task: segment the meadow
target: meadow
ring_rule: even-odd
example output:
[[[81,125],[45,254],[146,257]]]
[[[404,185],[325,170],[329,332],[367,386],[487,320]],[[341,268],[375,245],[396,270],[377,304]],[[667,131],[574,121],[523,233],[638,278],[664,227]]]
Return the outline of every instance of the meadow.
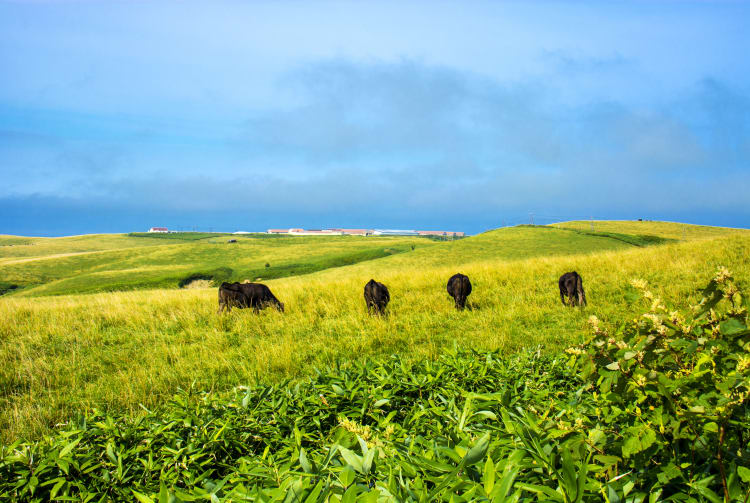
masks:
[[[683,234],[671,224],[643,222],[614,223],[601,235],[586,233],[586,222],[567,224],[571,229],[524,226],[497,230],[450,243],[411,238],[309,238],[245,239],[237,245],[226,243],[226,236],[201,237],[194,240],[168,240],[134,236],[102,236],[52,239],[22,238],[32,242],[1,249],[0,272],[28,285],[0,297],[0,430],[5,443],[20,437],[37,438],[80,411],[95,408],[134,416],[167,400],[177,389],[224,390],[241,384],[266,383],[312,375],[315,369],[360,357],[385,357],[394,353],[406,362],[436,357],[453,346],[510,353],[535,346],[551,354],[581,340],[587,332],[586,321],[591,314],[616,325],[634,317],[638,309],[626,300],[632,277],[647,280],[665,301],[676,302],[699,297],[696,288],[710,278],[718,266],[729,266],[741,284],[750,277],[750,232],[711,228],[693,228],[684,241],[674,238]],[[286,314],[268,310],[257,316],[243,309],[218,317],[216,288],[179,289],[180,279],[228,267],[238,280],[284,263],[314,264],[300,274],[265,281],[286,306]],[[556,278],[572,269],[583,275],[589,306],[585,309],[566,309],[560,303]],[[374,318],[366,315],[361,288],[371,277],[388,284],[392,298],[387,318]],[[470,277],[474,286],[467,311],[457,313],[444,288],[448,277],[459,270]],[[164,276],[175,261],[180,263],[179,274]],[[79,294],[87,288],[114,292]],[[21,257],[35,260],[12,262]]]
[[[430,246],[434,241],[407,238],[315,237],[315,242],[301,237],[194,233],[146,234],[78,236],[67,238],[25,238],[21,241],[5,238],[5,245],[0,245],[0,277],[5,291],[22,296],[34,296],[157,288],[173,288],[183,286],[194,280],[235,281],[277,278],[308,273],[383,257],[411,250],[413,245]],[[235,239],[237,243],[228,243],[228,239]]]

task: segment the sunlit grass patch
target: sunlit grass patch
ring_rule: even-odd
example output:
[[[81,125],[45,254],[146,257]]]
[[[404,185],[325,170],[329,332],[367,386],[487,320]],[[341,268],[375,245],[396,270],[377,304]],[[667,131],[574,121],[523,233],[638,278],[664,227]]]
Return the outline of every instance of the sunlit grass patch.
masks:
[[[35,436],[81,409],[92,406],[138,415],[141,403],[148,408],[160,403],[178,387],[196,386],[200,389],[223,389],[244,383],[269,382],[311,374],[315,367],[365,357],[382,357],[397,353],[405,362],[432,358],[453,346],[512,353],[524,347],[540,345],[548,353],[578,341],[586,331],[586,319],[592,314],[615,322],[628,320],[635,312],[625,299],[632,277],[646,278],[666,301],[696,297],[695,285],[703,282],[720,265],[729,265],[740,283],[749,279],[750,239],[740,236],[643,248],[617,244],[606,252],[572,248],[573,253],[523,258],[523,246],[513,244],[514,233],[522,237],[535,229],[527,229],[505,235],[500,231],[443,248],[419,249],[381,259],[266,282],[286,308],[286,312],[234,310],[229,315],[217,315],[217,289],[165,289],[32,298],[9,296],[0,299],[0,426],[6,441],[20,435]],[[563,308],[556,283],[561,274],[574,269],[582,275],[590,307],[584,309]],[[387,284],[393,297],[386,317],[369,317],[364,306],[363,286],[372,277]],[[455,271],[469,275],[474,286],[467,311],[456,311],[444,285]],[[563,236],[571,236],[570,231],[547,231],[549,249],[564,248]]]

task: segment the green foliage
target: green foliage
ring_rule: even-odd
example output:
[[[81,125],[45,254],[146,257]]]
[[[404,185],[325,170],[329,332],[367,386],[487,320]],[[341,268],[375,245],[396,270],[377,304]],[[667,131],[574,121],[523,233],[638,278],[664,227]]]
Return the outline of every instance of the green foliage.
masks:
[[[525,408],[542,405],[560,393],[572,393],[575,381],[564,358],[541,357],[532,351],[509,359],[496,354],[453,351],[434,362],[404,365],[398,357],[329,368],[305,382],[237,389],[231,397],[183,392],[164,407],[134,420],[112,418],[96,411],[71,423],[65,430],[36,443],[15,442],[0,451],[0,498],[43,501],[59,497],[147,501],[240,500],[360,501],[395,500],[456,500],[528,498],[540,493],[560,501],[578,501],[592,490],[584,484],[589,467],[580,442],[572,445],[541,429]]]
[[[530,350],[512,356],[455,349],[438,358],[407,365],[396,355],[384,360],[336,364],[303,381],[238,388],[228,395],[183,391],[165,406],[136,418],[115,418],[95,410],[39,442],[16,442],[0,449],[0,498],[34,501],[54,499],[168,501],[542,501],[562,502],[747,501],[750,491],[748,378],[750,334],[742,294],[723,268],[704,291],[704,301],[687,315],[671,312],[637,280],[634,284],[652,307],[645,315],[621,327],[613,337],[592,317],[594,336],[581,346],[568,349],[569,357],[545,355]]]
[[[661,300],[649,291],[644,281],[634,280],[630,300],[639,297],[646,300],[650,307],[649,312],[620,328],[614,337],[601,327],[595,316],[590,319],[595,333],[591,340],[578,348],[569,349],[576,359],[597,400],[595,428],[599,439],[609,453],[620,457],[633,468],[632,480],[643,493],[658,493],[681,498],[696,492],[710,501],[747,499],[747,468],[750,464],[750,405],[748,399],[750,388],[750,334],[743,297],[727,269],[722,267],[704,290],[702,302],[683,314],[666,308]]]

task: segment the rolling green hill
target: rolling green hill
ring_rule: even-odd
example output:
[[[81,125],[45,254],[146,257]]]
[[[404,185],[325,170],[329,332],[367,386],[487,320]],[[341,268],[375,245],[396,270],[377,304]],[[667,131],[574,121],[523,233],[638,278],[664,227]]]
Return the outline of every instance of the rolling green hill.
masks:
[[[578,341],[586,332],[586,320],[592,313],[615,325],[632,318],[638,311],[625,300],[631,278],[647,279],[656,294],[675,304],[698,297],[695,285],[705,284],[719,265],[729,267],[741,285],[750,279],[750,232],[699,228],[683,241],[673,239],[674,230],[649,221],[638,234],[628,234],[630,223],[593,235],[580,228],[522,227],[499,229],[451,243],[412,238],[308,237],[272,239],[238,238],[237,244],[227,244],[225,235],[191,241],[122,236],[60,238],[52,240],[33,238],[0,259],[1,276],[28,286],[0,296],[0,428],[4,439],[40,434],[80,409],[96,406],[113,411],[137,413],[140,405],[157,406],[177,388],[226,389],[241,383],[268,382],[311,374],[315,367],[362,356],[380,357],[395,354],[407,361],[433,357],[452,346],[512,353],[521,348],[540,346],[545,352],[556,351]],[[179,289],[179,281],[204,272],[239,279],[262,277],[286,306],[285,314],[267,310],[257,316],[244,309],[217,316],[216,288]],[[589,306],[585,309],[563,308],[557,289],[557,277],[573,269],[583,275]],[[387,318],[368,317],[362,298],[363,283],[373,277],[389,285],[392,299]],[[444,288],[448,276],[460,271],[470,276],[474,287],[467,312],[456,312]],[[71,293],[98,290],[134,290],[80,295]]]
[[[97,236],[48,239],[31,237],[30,242],[0,248],[0,277],[5,284],[17,286],[11,294],[24,296],[53,295],[153,288],[178,288],[195,279],[209,279],[215,282],[270,279],[308,273],[332,267],[338,267],[409,251],[414,247],[433,247],[437,242],[424,239],[392,237],[261,237],[231,236],[237,243],[228,243],[228,235],[187,233],[162,235],[158,238],[137,235]]]
[[[579,221],[550,227],[517,227],[500,229],[452,242],[439,242],[423,238],[403,237],[303,237],[252,235],[238,236],[202,233],[104,235],[77,236],[64,238],[26,238],[7,236],[0,238],[0,293],[23,296],[57,295],[156,288],[179,288],[196,279],[212,280],[215,285],[220,281],[267,280],[310,273],[409,252],[408,256],[385,262],[394,265],[413,262],[423,265],[458,265],[484,259],[514,260],[540,256],[582,254],[667,243],[674,240],[676,224],[630,223],[600,223],[601,231],[591,232]],[[728,229],[688,226],[690,239],[725,235],[736,232]],[[229,238],[237,239],[237,243],[227,243]],[[641,234],[626,234],[635,229]]]

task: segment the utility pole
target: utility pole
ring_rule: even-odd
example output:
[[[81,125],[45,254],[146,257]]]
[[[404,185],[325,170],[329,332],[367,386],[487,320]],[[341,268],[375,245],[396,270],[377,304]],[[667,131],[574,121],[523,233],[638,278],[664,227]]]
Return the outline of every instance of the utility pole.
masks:
[[[529,214],[530,218],[530,225],[533,226],[534,224],[534,213],[530,212]]]

